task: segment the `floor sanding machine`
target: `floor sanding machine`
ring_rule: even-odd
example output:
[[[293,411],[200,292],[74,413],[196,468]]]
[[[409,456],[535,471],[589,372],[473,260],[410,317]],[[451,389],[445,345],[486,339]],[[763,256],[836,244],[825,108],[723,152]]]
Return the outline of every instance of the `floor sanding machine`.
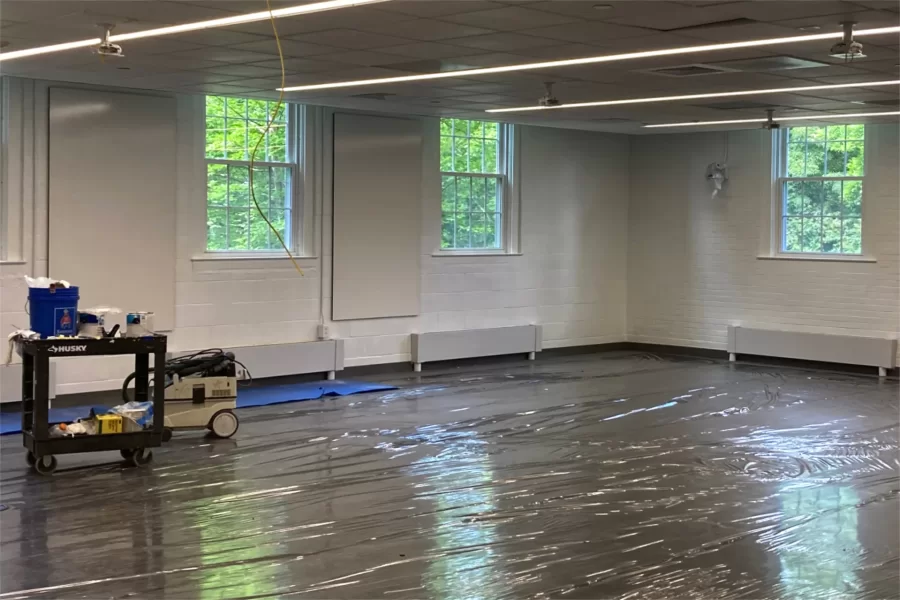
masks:
[[[205,428],[218,438],[230,438],[238,430],[239,420],[235,413],[238,382],[236,365],[240,365],[249,376],[249,372],[243,364],[236,360],[234,354],[220,349],[210,349],[169,359],[165,364],[165,420],[164,441],[170,440],[173,429],[194,429]],[[134,378],[134,372],[125,379],[121,394],[126,402],[130,400],[128,387]]]

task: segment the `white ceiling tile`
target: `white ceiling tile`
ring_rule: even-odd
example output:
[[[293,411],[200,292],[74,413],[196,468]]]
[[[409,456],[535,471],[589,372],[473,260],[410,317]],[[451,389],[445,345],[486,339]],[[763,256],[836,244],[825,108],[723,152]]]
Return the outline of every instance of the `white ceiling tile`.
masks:
[[[274,39],[269,52],[253,52],[246,50],[229,47],[222,47],[206,46],[196,50],[191,51],[189,55],[184,55],[190,58],[214,61],[225,63],[248,63],[271,59],[273,55],[277,58],[278,52]]]
[[[852,3],[834,0],[817,0],[813,1],[801,0],[778,0],[777,6],[767,2],[751,1],[737,2],[721,7],[738,17],[748,18],[759,21],[769,21],[790,19],[812,17],[824,15],[839,15],[859,11],[859,6]]]
[[[453,56],[461,56],[467,54],[478,54],[482,50],[475,48],[469,48],[442,43],[426,42],[417,42],[413,43],[386,47],[381,50],[385,52],[410,58],[429,59],[443,58]]]
[[[144,55],[126,56],[125,60],[138,64],[157,65],[165,66],[171,70],[175,71],[197,69],[203,69],[213,67],[222,66],[226,63],[199,58],[190,54],[172,53],[168,54]]]
[[[447,43],[462,46],[487,50],[504,52],[513,51],[544,46],[557,45],[558,42],[544,38],[514,33],[497,33],[491,34],[447,40]]]
[[[837,32],[842,30],[841,20],[851,20],[855,22],[855,30],[880,27],[895,26],[900,22],[900,14],[887,11],[862,10],[857,12],[811,17],[772,20],[778,25],[795,29],[816,26],[821,28],[815,31],[824,32],[833,31]],[[805,31],[802,33],[814,33],[814,31]],[[873,40],[883,37],[878,36]]]
[[[373,24],[359,29],[412,40],[431,41],[437,41],[445,39],[492,33],[492,29],[488,28],[447,22],[441,20],[427,19],[415,19],[386,24]]]
[[[221,95],[242,96],[254,91],[253,89],[241,86],[224,84],[200,84],[202,85],[184,86],[180,86],[179,91],[192,94],[204,94]]]
[[[636,2],[602,2],[571,0],[545,0],[526,5],[531,9],[584,20],[607,20],[632,14],[643,10],[647,12],[653,11],[656,5],[666,3],[647,0]],[[611,9],[599,10],[593,7],[598,4],[612,6]]]
[[[824,76],[816,77],[814,81],[826,84],[842,84],[872,81],[883,81],[893,79],[897,79],[896,66],[893,73],[869,72],[863,72],[851,75]]]
[[[323,44],[339,48],[354,49],[382,48],[407,43],[405,39],[347,29],[333,29],[325,31],[294,35],[290,39],[313,44]]]
[[[459,14],[443,17],[444,21],[473,26],[484,27],[495,30],[504,31],[509,31],[556,25],[573,22],[575,18],[534,10],[517,6],[509,6],[504,8]]]
[[[316,57],[312,58],[284,58],[284,67],[287,73],[318,73],[343,69],[349,66],[344,63],[339,63],[325,60],[321,57]],[[246,65],[232,65],[236,69],[243,68],[262,67],[279,71],[281,67],[281,61],[276,58],[272,60],[263,61]],[[212,69],[217,72],[228,72],[223,68]]]
[[[519,53],[534,59],[549,60],[560,60],[583,57],[595,56],[603,53],[599,47],[582,44],[560,44],[562,45],[542,46],[543,47],[521,49]]]
[[[895,0],[854,0],[854,4],[856,4],[870,8],[881,10],[888,10],[896,12],[900,12],[900,4]]]
[[[367,51],[354,51],[331,53],[327,57],[329,61],[360,66],[367,66],[390,65],[396,63],[403,63],[409,61],[409,57],[369,50]]]
[[[280,69],[267,66],[262,66],[258,64],[225,64],[205,70],[206,72],[228,76],[233,78],[240,77],[274,77],[280,75]]]
[[[477,0],[442,0],[438,1],[430,0],[392,0],[391,2],[383,3],[378,6],[379,10],[393,12],[421,17],[432,18],[461,13],[500,8],[502,4]]]
[[[280,44],[282,52],[285,57],[302,57],[322,55],[341,51],[343,49],[320,44],[288,39],[282,39]],[[263,39],[246,43],[237,44],[231,47],[238,50],[258,52],[278,55],[278,45],[273,37]]]
[[[724,25],[719,27],[682,29],[677,31],[677,35],[713,42],[729,42],[776,37],[787,37],[793,35],[799,35],[795,29],[767,23],[758,23],[752,22],[747,24]]]
[[[693,28],[676,33],[660,33],[645,29],[696,25],[722,18],[740,18],[766,3],[680,1],[613,1],[613,11],[594,11],[593,0],[482,1],[396,0],[388,3],[278,20],[286,54],[287,84],[310,84],[426,72],[460,66],[489,66],[607,54],[792,34],[805,22],[836,31],[835,6],[848,8],[863,26],[893,24],[900,18],[892,6],[873,2],[785,2],[786,9],[761,18],[780,22]],[[826,57],[830,44],[821,42],[583,66],[356,88],[287,95],[292,101],[411,114],[451,113],[484,119],[484,108],[534,104],[543,93],[543,81],[556,81],[554,92],[564,102],[584,101],[760,87],[786,87],[817,83],[852,83],[897,77],[898,50],[896,35],[861,40],[871,57],[848,65]],[[262,22],[249,29],[238,27],[123,43],[127,59],[102,62],[86,49],[3,62],[4,74],[144,89],[276,98],[281,70],[269,23]],[[111,0],[35,1],[2,0],[3,40],[13,42],[6,50],[99,35],[94,23],[98,14],[131,20],[121,30],[145,29],[166,22],[185,22],[226,14],[259,10],[260,0],[193,0],[186,2]],[[719,118],[728,114],[757,114],[678,103],[630,107],[557,111],[511,118],[516,121],[605,130],[636,131],[614,119],[653,121]],[[781,53],[831,64],[811,69],[672,78],[644,73],[647,68],[758,57]],[[776,95],[764,101],[781,106],[781,112],[817,110],[860,111],[856,99],[887,102],[897,98],[897,90],[855,88],[811,95]],[[372,93],[392,94],[381,102],[357,96]],[[275,6],[294,5],[304,0],[275,0]],[[524,27],[526,31],[493,31]]]
[[[608,19],[603,19],[607,22],[656,29],[663,31],[669,31],[687,27],[694,27],[733,19],[737,16],[729,10],[730,4],[718,6],[693,7],[674,5],[667,2],[653,2],[649,3],[631,4],[629,14],[622,16],[614,16]]]
[[[569,24],[529,29],[519,33],[569,42],[575,42],[593,44],[603,44],[607,40],[615,40],[633,37],[646,36],[654,32],[648,29],[600,22],[578,22]]]
[[[251,34],[243,32],[235,31],[230,28],[216,28],[191,32],[183,36],[192,42],[203,45],[218,46],[234,45],[244,43],[258,41],[264,41],[272,38],[271,31],[269,31],[264,35]]]

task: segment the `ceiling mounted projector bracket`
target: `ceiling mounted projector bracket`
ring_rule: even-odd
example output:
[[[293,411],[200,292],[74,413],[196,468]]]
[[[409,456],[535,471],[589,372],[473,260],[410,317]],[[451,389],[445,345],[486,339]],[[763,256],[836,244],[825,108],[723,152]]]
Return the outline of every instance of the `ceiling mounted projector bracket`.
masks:
[[[544,82],[545,94],[539,100],[539,106],[548,107],[559,106],[560,102],[553,94],[552,87],[553,89],[554,82]]]
[[[843,39],[830,48],[830,56],[834,58],[840,58],[849,61],[867,57],[863,52],[863,45],[859,42],[853,40],[853,27],[856,23],[852,21],[845,21],[840,24],[843,26]]]
[[[780,129],[780,124],[774,121],[774,109],[766,109],[767,116],[767,120],[762,126],[763,129],[770,130]]]
[[[102,57],[113,56],[113,57],[124,58],[124,53],[122,47],[110,41],[111,33],[115,26],[114,24],[102,23],[98,23],[98,26],[104,29],[105,33],[103,40],[94,50],[94,52]]]

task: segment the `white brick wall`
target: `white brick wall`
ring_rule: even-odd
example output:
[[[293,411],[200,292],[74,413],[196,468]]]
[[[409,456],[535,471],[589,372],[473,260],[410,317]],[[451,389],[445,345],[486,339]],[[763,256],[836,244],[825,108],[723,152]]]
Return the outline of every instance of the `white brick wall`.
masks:
[[[765,249],[770,201],[770,134],[760,130],[733,132],[729,135],[730,184],[726,196],[712,201],[704,176],[707,163],[723,160],[724,133],[658,135],[634,138],[631,145],[631,188],[628,254],[628,337],[629,341],[725,349],[727,324],[736,323],[858,335],[897,335],[900,318],[900,193],[898,189],[898,131],[896,126],[871,127],[864,200],[873,214],[864,233],[871,241],[876,263],[864,263],[758,259]]]
[[[544,347],[555,347],[624,341],[626,227],[628,187],[628,141],[627,137],[556,129],[525,127],[521,131],[522,256],[436,257],[431,254],[439,246],[439,187],[436,169],[425,174],[421,271],[421,316],[408,318],[331,323],[333,334],[345,339],[346,364],[350,366],[410,360],[409,333],[541,323],[544,327]],[[436,135],[426,135],[426,159],[437,163]],[[326,214],[326,231],[331,225]]]
[[[482,257],[432,257],[439,241],[439,191],[436,122],[429,122],[428,159],[435,167],[424,172],[421,276],[422,314],[417,317],[330,323],[332,336],[344,338],[347,366],[410,360],[409,333],[414,332],[543,323],[546,347],[622,341],[625,335],[625,262],[628,185],[628,137],[595,133],[527,127],[521,133],[522,206],[521,210],[522,256]],[[191,97],[178,101],[176,327],[169,338],[172,350],[314,341],[320,312],[320,285],[324,287],[324,315],[330,317],[330,255],[331,207],[321,199],[330,197],[330,176],[322,178],[322,188],[316,191],[315,236],[324,234],[324,257],[299,260],[306,276],[300,277],[287,260],[195,260],[205,245],[204,171],[197,122],[191,119]],[[33,227],[24,232],[28,250],[39,260],[26,256],[24,265],[0,265],[0,327],[7,333],[13,324],[27,326],[28,319],[23,310],[26,290],[20,279],[24,273],[46,274],[46,182],[46,148],[31,159],[36,173],[34,199],[20,199],[24,211],[35,216]],[[61,360],[58,390],[60,394],[115,388],[130,370],[129,360],[95,359]],[[46,107],[38,107],[27,115],[39,132]],[[323,152],[322,173],[329,172],[328,152]],[[36,96],[44,95],[47,83],[36,83]]]

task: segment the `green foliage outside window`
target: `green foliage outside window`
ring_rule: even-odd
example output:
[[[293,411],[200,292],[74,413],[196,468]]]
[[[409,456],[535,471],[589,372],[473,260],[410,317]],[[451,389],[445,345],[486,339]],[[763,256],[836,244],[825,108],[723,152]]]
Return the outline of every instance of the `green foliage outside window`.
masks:
[[[442,176],[442,224],[441,247],[445,249],[497,249],[501,248],[503,179],[500,169],[501,125],[495,123],[457,119],[440,119],[440,157]]]
[[[260,207],[288,244],[290,245],[291,197],[293,167],[289,158],[292,152],[286,106],[282,106],[269,132],[265,133],[267,120],[275,109],[276,103],[260,100],[206,96],[206,103],[207,217],[207,251],[251,251],[280,249],[280,244],[252,202],[249,185],[249,166],[250,156],[257,142],[264,136],[257,152],[253,174],[254,194]]]
[[[787,132],[787,176],[783,181],[783,227],[782,250],[787,252],[847,254],[862,254],[862,202],[864,167],[864,125],[834,125],[830,126],[790,128]]]

